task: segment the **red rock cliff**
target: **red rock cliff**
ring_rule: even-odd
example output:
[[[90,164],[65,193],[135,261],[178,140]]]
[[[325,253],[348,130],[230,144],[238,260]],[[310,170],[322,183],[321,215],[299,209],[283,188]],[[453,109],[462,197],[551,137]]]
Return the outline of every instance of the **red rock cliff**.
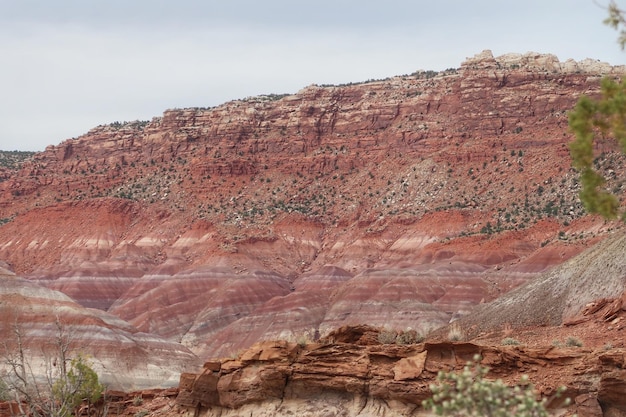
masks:
[[[577,175],[569,168],[567,114],[581,94],[596,94],[601,76],[620,76],[625,70],[593,61],[559,62],[554,56],[533,54],[494,57],[487,51],[465,61],[459,69],[437,73],[423,72],[360,84],[328,87],[310,86],[288,97],[264,96],[230,102],[214,108],[170,110],[150,121],[100,126],[80,137],[47,148],[0,185],[0,257],[18,273],[66,293],[84,305],[110,311],[144,331],[160,334],[185,344],[202,356],[233,353],[259,339],[321,334],[345,324],[367,323],[424,331],[443,324],[482,301],[489,300],[573,256],[605,233],[608,226],[584,215],[577,198]],[[623,159],[607,148],[597,161],[602,170],[625,173]],[[620,186],[617,177],[608,186]]]

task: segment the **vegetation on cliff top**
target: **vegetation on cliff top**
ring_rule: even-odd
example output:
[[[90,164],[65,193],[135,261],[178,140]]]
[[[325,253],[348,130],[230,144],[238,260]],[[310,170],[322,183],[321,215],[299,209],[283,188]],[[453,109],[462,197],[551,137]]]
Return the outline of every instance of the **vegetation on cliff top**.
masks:
[[[11,169],[16,169],[26,160],[32,157],[36,152],[24,151],[0,151],[0,167],[3,167]]]

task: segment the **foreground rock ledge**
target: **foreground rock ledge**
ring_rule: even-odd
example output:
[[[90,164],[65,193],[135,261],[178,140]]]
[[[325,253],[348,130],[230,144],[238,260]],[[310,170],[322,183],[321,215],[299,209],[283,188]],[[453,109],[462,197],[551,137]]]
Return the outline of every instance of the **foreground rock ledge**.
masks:
[[[260,342],[235,359],[224,359],[206,362],[200,374],[185,373],[181,375],[177,404],[195,415],[288,415],[296,411],[302,416],[319,414],[321,405],[329,412],[345,415],[417,415],[421,413],[421,402],[431,395],[429,387],[440,370],[460,369],[477,354],[481,355],[483,364],[491,367],[490,376],[514,385],[526,373],[541,395],[550,398],[559,386],[567,386],[565,397],[573,399],[568,414],[574,412],[581,416],[626,415],[626,400],[623,395],[626,389],[626,362],[623,348],[600,352],[577,348],[527,348],[516,346],[491,347],[465,342],[424,343],[413,345],[380,345],[365,337],[351,343],[326,341],[302,345],[285,342]],[[550,409],[564,411],[563,397],[548,404]]]

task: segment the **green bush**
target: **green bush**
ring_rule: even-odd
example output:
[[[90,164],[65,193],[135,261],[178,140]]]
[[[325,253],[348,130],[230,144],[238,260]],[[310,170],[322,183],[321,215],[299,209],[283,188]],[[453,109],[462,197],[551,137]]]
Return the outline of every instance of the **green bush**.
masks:
[[[83,403],[94,404],[100,399],[105,389],[104,385],[99,382],[99,378],[95,371],[91,368],[90,363],[83,356],[79,355],[69,362],[66,373],[62,373],[52,385],[52,396],[58,408],[59,406],[58,416],[71,416],[76,409]]]
[[[549,415],[545,407],[546,400],[537,400],[532,385],[528,382],[528,377],[524,376],[518,385],[512,387],[508,386],[501,380],[489,380],[485,378],[490,368],[480,366],[480,357],[476,356],[473,362],[468,362],[461,373],[445,372],[440,372],[437,378],[438,384],[430,385],[433,397],[423,402],[424,408],[440,416],[465,417],[469,416],[482,417],[545,417]]]

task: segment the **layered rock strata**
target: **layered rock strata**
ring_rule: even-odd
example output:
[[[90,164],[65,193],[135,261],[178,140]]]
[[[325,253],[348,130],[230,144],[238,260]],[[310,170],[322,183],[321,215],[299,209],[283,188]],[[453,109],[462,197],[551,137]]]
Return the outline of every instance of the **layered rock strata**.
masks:
[[[143,333],[117,317],[98,310],[82,307],[61,292],[51,290],[6,272],[0,276],[0,335],[3,339],[0,366],[3,371],[10,372],[8,359],[20,349],[25,352],[26,364],[34,375],[45,379],[51,362],[57,352],[51,351],[59,340],[69,346],[69,356],[83,355],[93,366],[103,383],[111,389],[131,390],[152,387],[176,387],[181,372],[193,370],[200,362],[193,353],[181,345],[164,339],[153,334]]]
[[[303,345],[283,342],[265,342],[257,344],[234,359],[226,359],[206,362],[201,373],[181,375],[177,402],[189,415],[216,416],[244,415],[259,416],[285,416],[289,415],[318,416],[324,412],[347,416],[368,415],[402,416],[421,415],[421,402],[432,395],[430,388],[439,371],[459,370],[477,355],[481,357],[481,364],[490,368],[489,378],[499,378],[512,385],[518,383],[522,374],[527,374],[540,396],[551,399],[547,404],[553,413],[566,408],[565,397],[573,400],[569,410],[582,417],[601,416],[611,412],[619,413],[624,406],[623,396],[619,394],[623,384],[624,349],[601,352],[577,348],[529,348],[512,346],[490,347],[464,342],[429,343],[414,345],[382,345],[376,342],[374,329],[361,328],[341,329],[333,336],[347,341],[339,342],[328,339],[323,342]],[[554,397],[559,387],[567,388],[561,398]]]
[[[586,216],[578,200],[577,174],[571,170],[568,149],[567,112],[582,94],[597,94],[601,76],[621,77],[625,69],[592,61],[560,62],[553,56],[536,54],[493,56],[488,50],[463,62],[459,68],[439,72],[419,71],[414,74],[352,85],[308,87],[287,97],[267,96],[238,100],[210,109],[173,109],[150,121],[102,126],[39,153],[0,184],[0,257],[16,272],[49,288],[60,290],[83,305],[116,313],[142,331],[152,332],[184,344],[203,357],[232,354],[260,339],[315,337],[341,325],[363,323],[424,332],[465,314],[473,306],[493,299],[572,257],[605,236],[613,226]],[[610,175],[609,188],[620,187],[619,173],[626,172],[623,156],[603,144],[597,163],[600,170]]]

